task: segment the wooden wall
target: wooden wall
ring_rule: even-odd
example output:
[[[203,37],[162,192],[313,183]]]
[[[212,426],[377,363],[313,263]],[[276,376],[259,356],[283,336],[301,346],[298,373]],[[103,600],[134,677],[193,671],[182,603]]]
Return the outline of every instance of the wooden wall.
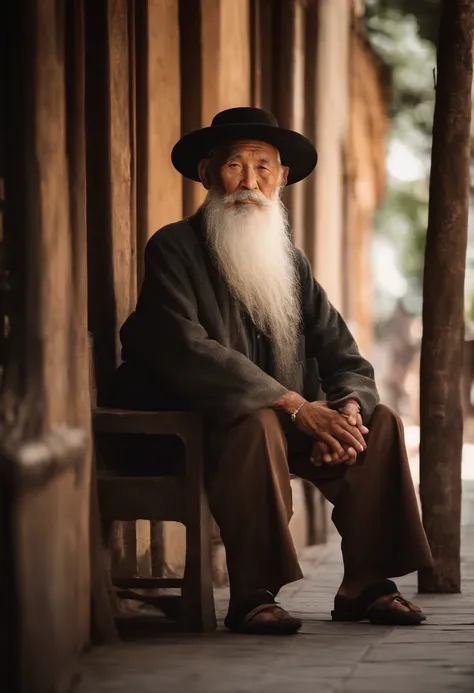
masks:
[[[52,0],[27,0],[10,5],[3,17],[8,27],[7,64],[13,74],[6,91],[5,130],[7,143],[5,177],[5,240],[10,283],[5,309],[11,326],[6,340],[5,371],[2,386],[2,477],[7,489],[9,543],[15,554],[10,557],[17,597],[13,628],[18,634],[13,687],[8,689],[46,693],[67,690],[75,674],[77,658],[89,636],[90,603],[88,533],[90,456],[88,438],[90,407],[87,380],[87,316],[84,136],[84,65],[82,3],[73,1],[64,9]]]

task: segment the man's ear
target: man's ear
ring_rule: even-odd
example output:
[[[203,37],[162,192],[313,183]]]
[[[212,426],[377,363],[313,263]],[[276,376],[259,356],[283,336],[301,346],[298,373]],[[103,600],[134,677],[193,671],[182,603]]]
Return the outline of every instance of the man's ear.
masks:
[[[287,183],[288,176],[289,174],[289,167],[287,166],[281,166],[280,181],[280,186],[284,187]]]
[[[202,159],[198,165],[198,171],[201,182],[207,191],[211,186],[209,159]]]

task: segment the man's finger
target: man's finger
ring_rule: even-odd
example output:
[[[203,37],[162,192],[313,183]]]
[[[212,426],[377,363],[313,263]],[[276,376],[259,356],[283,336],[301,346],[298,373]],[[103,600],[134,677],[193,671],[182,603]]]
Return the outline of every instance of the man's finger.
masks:
[[[336,453],[330,451],[329,447],[323,442],[319,442],[318,446],[322,453],[322,459],[325,464],[331,464],[340,460],[340,456]]]
[[[352,447],[359,453],[363,452],[365,448],[364,446],[356,436],[355,431],[359,434],[358,429],[352,428],[353,433],[349,431],[341,426],[337,426],[334,430],[334,434],[341,442],[347,446]]]
[[[330,451],[337,454],[337,455],[342,457],[344,453],[344,450],[340,442],[334,437],[328,433],[321,433],[320,436],[322,441],[327,444]]]
[[[345,410],[341,410],[341,413],[345,419],[350,425],[358,428],[362,435],[366,435],[368,432],[368,428],[363,425],[362,417],[360,413],[354,414],[356,413],[349,413]]]
[[[349,455],[347,451],[343,449],[343,453],[342,456],[336,453],[330,451],[329,447],[323,441],[318,441],[315,445],[322,456],[321,458],[323,463],[331,465],[335,464],[339,464],[345,462],[349,459]]]
[[[366,449],[366,443],[364,439],[362,434],[356,426],[351,426],[348,422],[346,418],[342,417],[341,416],[341,420],[338,422],[340,427],[346,431],[351,437],[357,441],[358,445],[354,447],[360,452]],[[352,446],[354,445],[353,440],[347,440],[345,437],[343,440]]]
[[[314,441],[312,448],[312,452],[310,458],[310,462],[315,466],[321,466],[323,463],[323,458],[324,454],[328,451],[327,445],[321,441]]]
[[[369,430],[363,423],[362,417],[360,413],[358,413],[356,419],[357,417],[357,427],[362,434],[363,435],[367,435],[369,431]]]
[[[349,456],[347,462],[346,461],[347,466],[354,466],[357,460],[357,454],[354,455]]]

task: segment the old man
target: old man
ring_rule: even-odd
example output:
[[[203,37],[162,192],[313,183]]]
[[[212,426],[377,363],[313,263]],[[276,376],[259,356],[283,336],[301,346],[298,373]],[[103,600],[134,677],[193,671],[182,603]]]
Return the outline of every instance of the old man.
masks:
[[[117,380],[121,405],[146,409],[174,405],[204,413],[209,429],[208,495],[226,550],[231,596],[226,624],[230,630],[247,633],[295,633],[302,624],[274,600],[282,586],[302,577],[288,525],[292,512],[290,473],[313,482],[334,506],[333,520],[341,536],[344,575],[334,600],[332,619],[340,621],[368,621],[375,624],[419,624],[426,618],[421,609],[403,598],[391,578],[431,566],[432,557],[420,519],[406,453],[401,421],[394,412],[379,403],[372,366],[362,357],[352,335],[312,273],[308,258],[293,246],[281,194],[284,186],[296,184],[312,172],[318,158],[313,144],[300,134],[279,127],[273,115],[256,108],[234,108],[216,115],[211,126],[185,135],[174,147],[171,158],[177,171],[207,188],[206,201],[195,215],[161,229],[148,241],[145,257],[145,278],[136,309],[121,329],[124,362]],[[317,399],[321,386],[327,400]]]

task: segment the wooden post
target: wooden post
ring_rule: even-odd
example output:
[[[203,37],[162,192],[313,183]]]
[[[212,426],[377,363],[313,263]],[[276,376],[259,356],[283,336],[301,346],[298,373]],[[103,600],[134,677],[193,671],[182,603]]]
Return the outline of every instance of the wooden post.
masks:
[[[138,161],[137,173],[138,183],[138,214],[137,247],[139,286],[143,277],[145,244],[160,227],[182,218],[182,189],[181,178],[172,165],[170,155],[171,149],[180,136],[180,60],[179,47],[178,0],[167,0],[163,2],[155,0],[135,3],[137,33],[137,127]],[[189,32],[198,30],[189,19],[191,25],[186,28]]]
[[[474,35],[474,0],[443,0],[438,51],[436,101],[434,119],[428,231],[425,257],[422,352],[421,359],[420,419],[421,427],[420,450],[420,489],[424,523],[435,561],[434,571],[420,571],[419,586],[420,592],[460,592],[460,544],[461,466],[463,423],[460,385],[464,331],[464,307],[463,300],[468,218],[472,65],[472,47]]]
[[[250,29],[250,1],[246,0],[235,2],[223,0],[202,0],[198,3],[190,0],[180,0],[181,97],[182,127],[184,131],[209,125],[213,117],[218,111],[251,103],[251,84],[250,61],[251,50]],[[184,211],[186,215],[194,212],[205,198],[205,190],[201,184],[186,182],[183,187]]]

